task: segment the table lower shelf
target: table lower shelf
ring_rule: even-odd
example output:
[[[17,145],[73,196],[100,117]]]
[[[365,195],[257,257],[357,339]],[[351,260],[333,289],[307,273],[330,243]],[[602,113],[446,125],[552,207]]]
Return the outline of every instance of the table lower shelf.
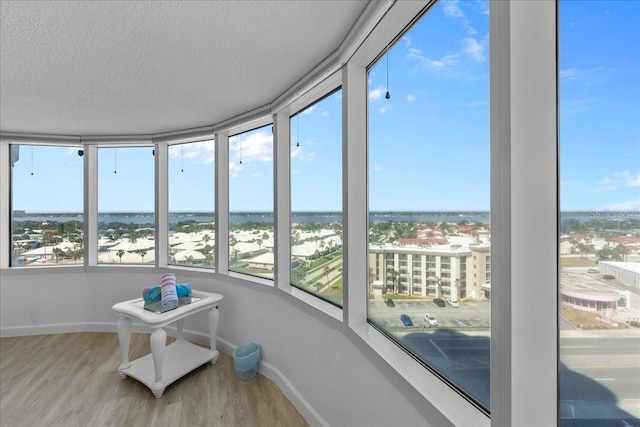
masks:
[[[154,362],[151,353],[131,362],[131,366],[125,369],[119,369],[119,373],[136,379],[150,388],[156,397],[161,397],[166,387],[190,372],[208,362],[216,363],[219,356],[219,351],[198,346],[187,341],[176,341],[165,347],[163,360],[162,379],[159,383],[155,384],[155,373]]]

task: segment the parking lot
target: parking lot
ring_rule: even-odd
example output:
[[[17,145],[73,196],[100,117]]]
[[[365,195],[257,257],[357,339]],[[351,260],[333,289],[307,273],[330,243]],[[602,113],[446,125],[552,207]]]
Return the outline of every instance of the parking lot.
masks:
[[[388,330],[406,330],[406,332],[414,332],[425,329],[432,329],[479,330],[488,330],[490,326],[490,301],[475,301],[461,302],[459,307],[455,308],[447,304],[443,307],[439,307],[430,300],[394,300],[395,307],[388,307],[382,298],[370,301],[369,317],[382,327]],[[428,313],[432,315],[438,320],[438,326],[430,326],[423,316]],[[414,326],[404,326],[400,318],[401,314],[407,314],[412,320]]]

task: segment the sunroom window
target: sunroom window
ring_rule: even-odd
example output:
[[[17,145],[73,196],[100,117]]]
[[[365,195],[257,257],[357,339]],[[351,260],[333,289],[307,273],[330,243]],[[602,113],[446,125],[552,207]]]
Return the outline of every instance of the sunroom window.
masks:
[[[640,309],[638,304],[640,280],[640,59],[639,39],[640,3],[627,1],[574,1],[560,0],[559,5],[559,131],[560,143],[559,266],[559,414],[561,426],[614,425],[636,425],[640,416]]]
[[[229,271],[269,279],[274,278],[274,245],[273,152],[273,136],[272,125],[271,124],[229,137]]]
[[[155,199],[154,156],[153,147],[132,147],[127,145],[120,147],[102,147],[98,149],[98,260],[98,264],[155,264]]]
[[[11,179],[11,266],[27,266],[82,265],[84,260],[83,172],[82,151],[75,147],[69,147],[38,145],[17,145],[10,145]]]
[[[343,294],[342,207],[342,107],[341,91],[339,89],[315,103],[297,112],[290,117],[291,147],[291,280],[293,285],[336,305],[342,306]]]
[[[194,267],[215,268],[215,164],[215,141],[211,140],[201,141],[168,146],[168,202],[169,210],[168,221],[168,264],[173,265],[182,265]]]
[[[384,50],[368,71],[369,300],[368,321],[410,353],[422,364],[488,412],[490,404],[489,364],[491,285],[489,275],[491,246],[489,180],[489,90],[488,11],[475,2],[438,2],[389,48]]]

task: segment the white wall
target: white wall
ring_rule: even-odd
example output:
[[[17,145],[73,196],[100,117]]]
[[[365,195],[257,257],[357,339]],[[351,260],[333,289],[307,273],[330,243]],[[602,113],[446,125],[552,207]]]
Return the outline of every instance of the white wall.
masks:
[[[215,280],[200,273],[174,271],[179,282],[192,282],[196,289],[220,293],[224,296],[220,309],[219,349],[228,354],[235,345],[251,341],[260,343],[262,352],[261,372],[275,381],[306,418],[314,425],[349,426],[443,426],[452,425],[438,411],[356,337],[346,335],[341,323],[282,293],[276,294],[274,289],[233,279]],[[141,267],[79,269],[43,269],[0,273],[0,335],[7,336],[82,331],[116,331],[118,318],[111,308],[117,302],[138,297],[143,287],[157,283],[162,271]],[[187,319],[184,326],[192,339],[203,340],[207,331],[206,313]]]

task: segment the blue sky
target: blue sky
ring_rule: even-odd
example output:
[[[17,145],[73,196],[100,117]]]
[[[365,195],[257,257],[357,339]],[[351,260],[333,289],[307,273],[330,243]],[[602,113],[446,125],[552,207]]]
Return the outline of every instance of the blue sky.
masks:
[[[488,2],[470,0],[439,2],[372,67],[369,74],[369,201],[371,210],[489,210],[489,77]],[[560,189],[562,210],[640,210],[640,28],[640,1],[561,1],[560,6]],[[335,93],[292,118],[292,205],[294,210],[327,211],[341,210],[341,92]],[[23,147],[14,169],[13,209],[45,212],[82,211],[82,159],[76,149],[36,147]],[[273,161],[271,125],[235,137],[230,140],[230,206],[233,211],[273,211]],[[153,211],[153,157],[149,148],[100,149],[99,166],[99,210],[104,211]],[[169,211],[213,211],[214,147],[210,141],[173,147],[169,153]],[[383,98],[387,87],[387,59],[390,99]]]

